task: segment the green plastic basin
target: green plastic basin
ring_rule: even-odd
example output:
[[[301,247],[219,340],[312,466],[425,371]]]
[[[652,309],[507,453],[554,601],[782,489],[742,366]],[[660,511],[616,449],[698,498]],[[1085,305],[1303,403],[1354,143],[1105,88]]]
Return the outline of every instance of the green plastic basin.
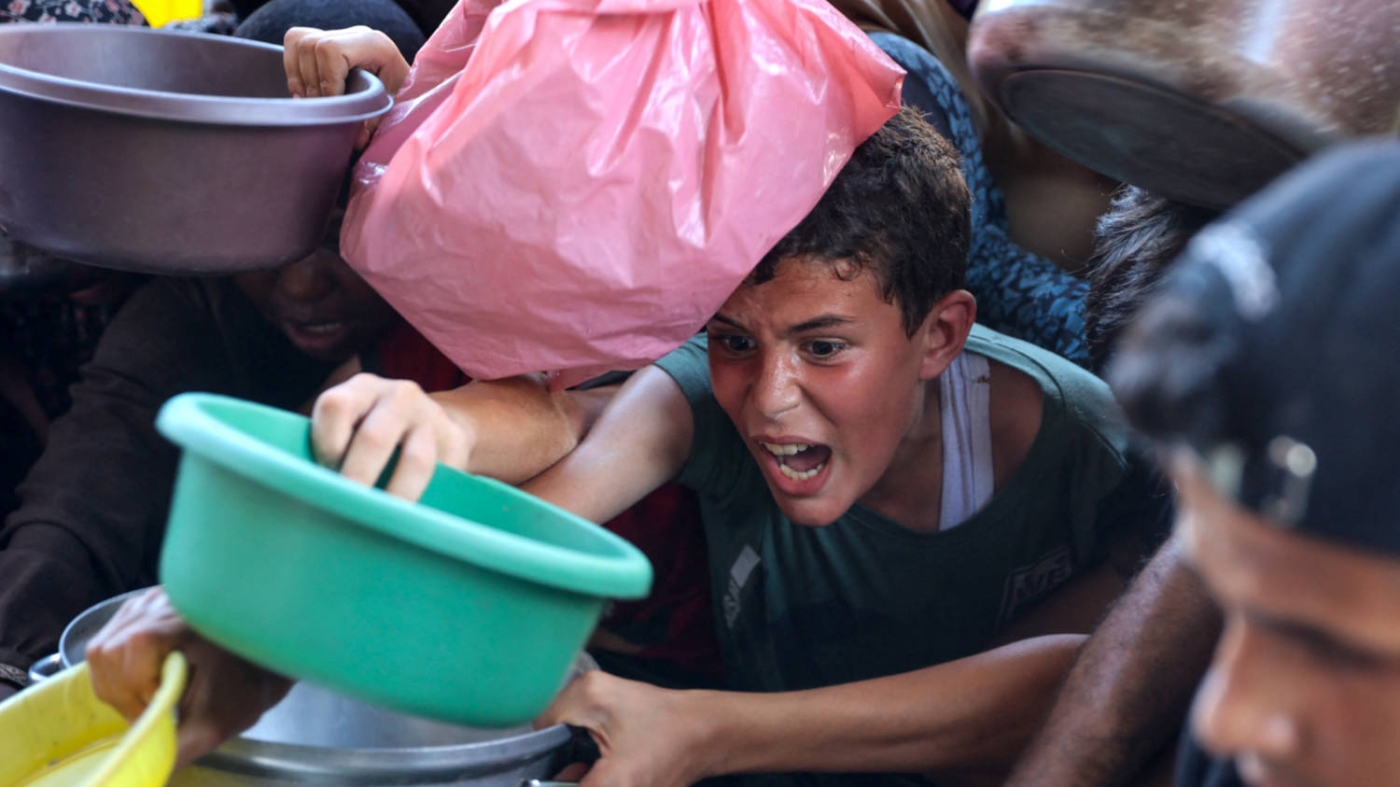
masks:
[[[472,726],[514,726],[531,720],[548,705],[596,623],[608,598],[638,599],[649,593],[652,567],[636,547],[593,524],[502,483],[440,467],[417,505],[350,481],[311,460],[309,419],[280,410],[211,394],[185,394],[168,401],[156,421],[160,432],[184,448],[160,564],[161,580],[175,606],[197,631],[228,649],[276,671],[409,713]]]

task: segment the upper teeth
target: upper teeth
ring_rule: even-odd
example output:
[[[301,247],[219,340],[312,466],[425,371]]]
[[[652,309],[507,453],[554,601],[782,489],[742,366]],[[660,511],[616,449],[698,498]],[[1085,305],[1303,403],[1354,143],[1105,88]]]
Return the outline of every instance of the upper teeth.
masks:
[[[760,444],[768,451],[777,456],[791,456],[802,452],[812,447],[808,444],[795,443],[793,444],[774,444],[764,442]]]

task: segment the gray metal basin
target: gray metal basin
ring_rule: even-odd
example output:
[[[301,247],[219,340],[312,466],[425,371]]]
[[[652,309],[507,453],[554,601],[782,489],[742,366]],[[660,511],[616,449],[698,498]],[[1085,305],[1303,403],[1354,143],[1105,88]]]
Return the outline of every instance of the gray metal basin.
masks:
[[[575,758],[570,730],[561,724],[536,731],[527,726],[511,729],[475,729],[414,717],[364,703],[309,683],[297,683],[283,701],[267,712],[255,726],[174,775],[171,787],[285,787],[308,784],[371,787],[414,785],[423,787],[515,787],[531,779],[547,778]],[[109,621],[123,602],[145,590],[137,590],[98,603],[75,618],[62,633],[59,652],[30,671],[34,679],[50,678],[57,670],[83,662],[88,641]],[[587,654],[580,654],[569,678],[597,666]]]
[[[0,26],[0,225],[14,238],[68,259],[135,271],[184,274],[220,274],[271,267],[302,258],[319,244],[345,175],[360,124],[387,111],[393,102],[375,76],[354,71],[344,97],[298,100],[289,99],[280,47],[224,37],[103,25],[57,24]]]

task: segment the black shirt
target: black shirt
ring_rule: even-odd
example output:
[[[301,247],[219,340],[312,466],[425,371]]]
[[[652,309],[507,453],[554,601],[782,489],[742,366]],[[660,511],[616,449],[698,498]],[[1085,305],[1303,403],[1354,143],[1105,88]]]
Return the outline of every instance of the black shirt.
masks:
[[[72,409],[53,424],[44,453],[17,491],[21,504],[0,529],[0,663],[22,668],[53,651],[66,623],[90,605],[117,594],[154,583],[178,453],[154,428],[155,415],[166,400],[181,392],[205,390],[295,410],[312,399],[333,369],[299,353],[280,331],[266,321],[230,280],[156,279],[134,294],[111,324],[72,393]]]

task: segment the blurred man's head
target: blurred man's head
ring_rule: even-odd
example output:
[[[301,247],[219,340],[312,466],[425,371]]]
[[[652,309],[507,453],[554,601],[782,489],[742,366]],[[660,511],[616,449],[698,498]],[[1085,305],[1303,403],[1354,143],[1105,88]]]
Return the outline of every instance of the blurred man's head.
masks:
[[[1096,223],[1093,255],[1089,263],[1089,291],[1084,304],[1085,338],[1092,369],[1102,369],[1121,333],[1156,289],[1158,283],[1195,233],[1217,216],[1217,212],[1168,199],[1132,186],[1123,186],[1115,194],[1109,210]]]
[[[1400,599],[1400,420],[1393,403],[1400,394],[1400,143],[1356,146],[1320,157],[1200,233],[1126,336],[1108,371],[1114,390],[1134,424],[1158,441],[1180,494],[1180,531],[1191,559],[1225,613],[1226,629],[1193,711],[1195,732],[1209,750],[1235,760],[1244,779],[1255,785],[1354,787],[1400,783]]]

